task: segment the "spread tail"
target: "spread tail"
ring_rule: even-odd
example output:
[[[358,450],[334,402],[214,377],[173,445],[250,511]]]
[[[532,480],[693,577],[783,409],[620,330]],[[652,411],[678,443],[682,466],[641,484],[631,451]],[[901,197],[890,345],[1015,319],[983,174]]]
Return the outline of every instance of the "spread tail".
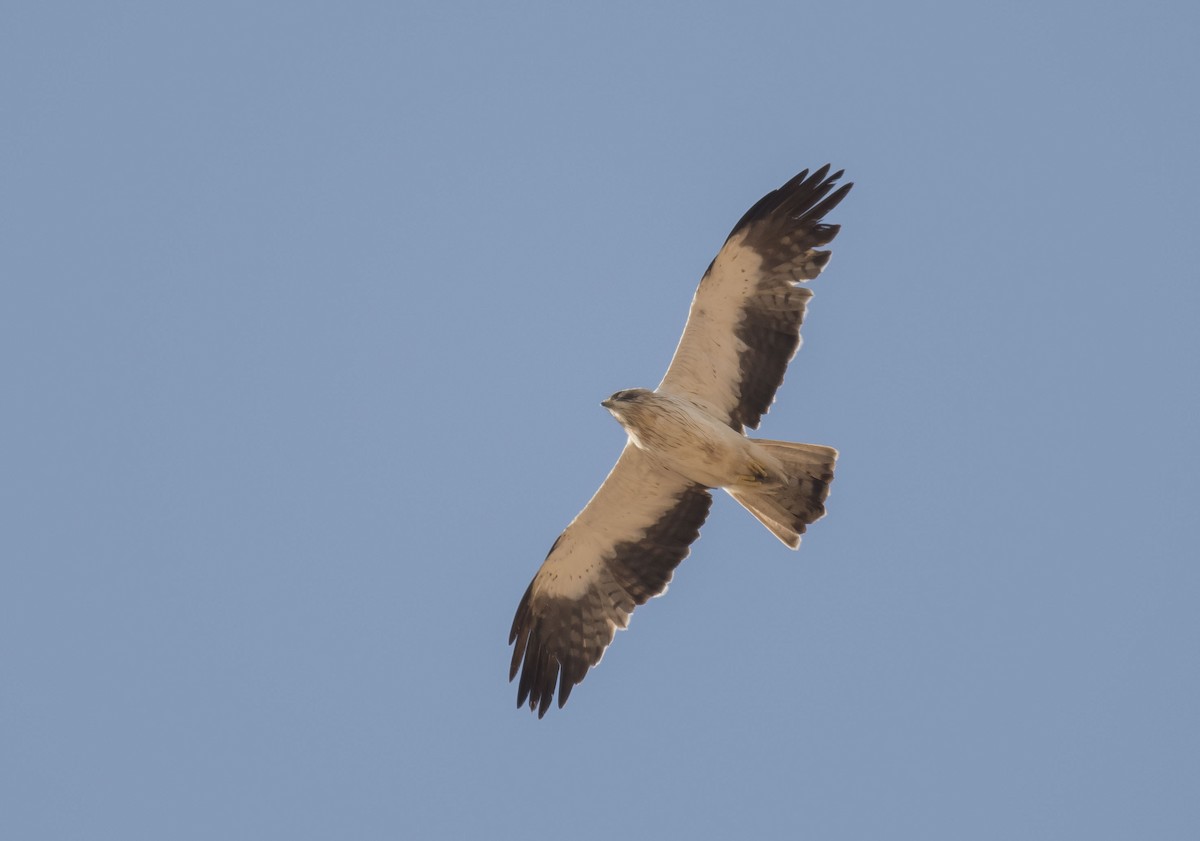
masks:
[[[787,546],[796,549],[807,526],[825,515],[824,502],[828,495],[838,454],[836,450],[825,446],[778,441],[754,439],[755,443],[780,463],[789,480],[787,484],[771,484],[759,488],[742,486],[726,488],[727,492],[753,515]]]

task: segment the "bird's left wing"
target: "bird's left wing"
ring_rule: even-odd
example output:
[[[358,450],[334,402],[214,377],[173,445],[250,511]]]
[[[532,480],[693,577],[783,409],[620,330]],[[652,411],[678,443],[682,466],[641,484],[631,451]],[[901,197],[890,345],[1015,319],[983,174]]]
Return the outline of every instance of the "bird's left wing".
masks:
[[[697,537],[713,500],[706,489],[663,467],[630,443],[593,498],[559,537],[519,603],[508,642],[515,645],[510,668],[510,681],[520,672],[518,707],[526,703],[542,717],[548,709],[558,685],[558,705],[561,709],[574,686],[581,682],[589,669],[599,663],[616,630],[625,628],[635,607],[664,592],[675,570]]]
[[[699,400],[738,431],[756,427],[770,406],[788,364],[800,345],[800,329],[811,292],[797,283],[815,279],[829,260],[830,252],[819,249],[833,240],[840,227],[824,223],[823,217],[839,203],[853,185],[835,185],[842,172],[830,174],[828,164],[810,175],[807,169],[759,201],[739,221],[704,276],[693,299],[686,327],[659,389]]]

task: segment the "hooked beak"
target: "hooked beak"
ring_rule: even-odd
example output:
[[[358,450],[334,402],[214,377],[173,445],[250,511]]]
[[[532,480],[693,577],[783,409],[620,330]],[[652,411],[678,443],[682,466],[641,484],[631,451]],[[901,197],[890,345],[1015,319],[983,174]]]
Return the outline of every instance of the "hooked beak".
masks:
[[[611,411],[613,407],[613,402],[611,397],[600,402],[601,406]]]

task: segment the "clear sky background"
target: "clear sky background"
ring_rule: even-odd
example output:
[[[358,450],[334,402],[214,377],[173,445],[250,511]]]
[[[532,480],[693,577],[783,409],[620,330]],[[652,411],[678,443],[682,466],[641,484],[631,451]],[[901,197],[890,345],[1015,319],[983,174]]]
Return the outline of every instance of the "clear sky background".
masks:
[[[515,3],[16,3],[0,11],[0,665],[0,836],[10,839],[797,838],[846,839],[1192,839],[1200,837],[1200,244],[1200,13],[1194,3],[611,3],[597,6]],[[858,185],[832,218],[845,226],[809,311],[805,343],[760,434],[837,446],[842,454],[827,516],[792,554],[724,494],[667,596],[643,607],[567,705],[540,721],[516,707],[505,640],[516,604],[551,543],[605,476],[625,437],[597,402],[618,388],[657,384],[677,340],[696,281],[741,213],[799,170],[830,161]]]

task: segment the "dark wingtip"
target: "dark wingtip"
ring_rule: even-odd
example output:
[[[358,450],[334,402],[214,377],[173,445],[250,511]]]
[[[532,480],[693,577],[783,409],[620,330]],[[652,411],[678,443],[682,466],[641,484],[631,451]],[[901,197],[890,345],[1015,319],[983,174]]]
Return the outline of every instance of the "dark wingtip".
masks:
[[[537,713],[539,719],[543,718],[552,703],[553,692],[547,693],[544,692],[539,703]]]
[[[803,218],[807,219],[818,220],[822,218],[831,211],[845,198],[853,184],[848,183],[841,186],[813,206],[810,210],[803,214]],[[822,187],[827,189],[833,185],[833,179],[831,179]]]
[[[574,687],[579,681],[575,679],[573,673],[569,673],[565,666],[560,673],[558,698],[557,703],[558,708],[561,710],[566,703]]]
[[[779,213],[789,217],[799,215],[807,219],[818,220],[837,205],[849,191],[854,183],[848,183],[834,189],[836,183],[844,174],[845,170],[841,169],[829,176],[831,164],[827,163],[810,173],[808,169],[803,170],[780,187],[764,196],[741,217],[730,233],[731,237],[752,223]]]

